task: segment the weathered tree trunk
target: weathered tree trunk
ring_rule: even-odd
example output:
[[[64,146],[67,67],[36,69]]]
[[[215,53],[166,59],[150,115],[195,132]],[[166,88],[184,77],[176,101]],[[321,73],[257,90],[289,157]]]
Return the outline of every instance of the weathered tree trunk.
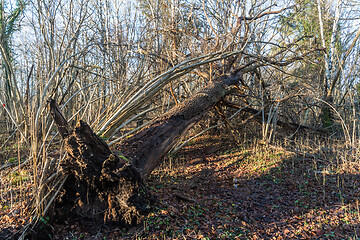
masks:
[[[232,90],[231,86],[238,83],[240,79],[239,75],[235,73],[229,75],[225,75],[211,82],[204,88],[195,94],[190,98],[163,115],[157,118],[147,127],[143,129],[137,134],[127,140],[121,145],[119,150],[127,157],[132,160],[131,162],[139,171],[143,178],[148,176],[155,168],[161,164],[162,158],[173,146],[184,133],[201,119],[204,114],[219,101]]]
[[[142,216],[150,210],[154,200],[143,181],[154,169],[160,165],[163,157],[186,131],[201,119],[206,112],[232,90],[231,86],[237,84],[241,77],[238,73],[234,73],[229,75],[225,75],[213,81],[206,87],[181,104],[175,107],[167,113],[157,118],[147,127],[121,145],[120,149],[125,156],[119,157],[112,153],[106,143],[101,140],[90,128],[85,122],[79,121],[71,133],[66,121],[54,100],[50,100],[50,108],[52,116],[65,143],[68,156],[61,164],[64,173],[68,176],[61,195],[54,207],[53,215],[60,220],[75,219],[90,224],[115,223],[123,225],[132,225],[140,222]]]

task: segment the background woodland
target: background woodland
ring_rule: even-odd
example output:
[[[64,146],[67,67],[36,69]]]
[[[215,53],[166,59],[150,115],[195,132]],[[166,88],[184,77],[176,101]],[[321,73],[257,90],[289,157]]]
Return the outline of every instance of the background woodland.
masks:
[[[216,78],[240,69],[244,75],[236,90],[224,98],[209,112],[203,120],[187,133],[171,151],[171,156],[200,136],[208,134],[231,137],[238,146],[254,141],[269,146],[291,144],[293,151],[300,151],[300,145],[315,137],[322,143],[311,144],[300,152],[310,154],[327,152],[331,155],[336,151],[336,167],[329,162],[323,163],[324,168],[316,171],[359,171],[359,104],[360,97],[359,70],[360,4],[355,0],[293,0],[289,1],[261,0],[238,1],[228,0],[140,0],[134,1],[56,0],[6,1],[0,0],[0,52],[1,56],[0,81],[0,118],[1,208],[26,205],[33,216],[43,216],[53,200],[53,193],[64,182],[56,173],[60,162],[66,155],[48,109],[48,99],[53,98],[59,105],[70,125],[74,126],[76,120],[85,120],[96,134],[113,147],[151,122],[151,120],[183,102]]]

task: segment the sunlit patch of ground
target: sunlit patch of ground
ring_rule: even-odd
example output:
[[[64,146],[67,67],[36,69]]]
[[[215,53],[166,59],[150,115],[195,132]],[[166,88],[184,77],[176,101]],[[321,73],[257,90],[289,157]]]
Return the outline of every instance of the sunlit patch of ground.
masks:
[[[30,176],[30,173],[24,169],[20,170],[11,170],[2,170],[0,173],[0,184],[1,182],[0,193],[0,239],[5,239],[13,235],[22,230],[24,226],[31,222],[31,216],[28,210],[28,205],[32,195],[32,185],[29,180]]]
[[[211,136],[198,138],[174,155],[167,158],[162,166],[151,175],[147,183],[159,200],[154,210],[140,226],[130,229],[120,229],[104,227],[96,233],[88,231],[76,225],[66,226],[53,226],[55,233],[53,239],[251,239],[358,239],[360,228],[359,200],[360,196],[360,179],[359,170],[353,162],[341,160],[342,155],[330,146],[313,148],[311,144],[300,146],[266,146],[255,141],[241,145],[229,138]],[[2,201],[1,223],[5,225],[13,219],[14,229],[27,218],[16,218],[16,209],[23,207],[14,204],[6,209]],[[2,196],[11,196],[2,190]],[[14,182],[24,182],[19,179]]]
[[[303,156],[298,151],[294,153],[280,147],[269,147],[254,143],[249,146],[239,146],[230,140],[226,139],[202,138],[187,147],[176,157],[171,158],[158,170],[153,174],[150,183],[161,200],[157,211],[148,217],[143,228],[138,234],[143,238],[155,238],[161,236],[168,238],[194,238],[255,239],[307,239],[311,238],[336,239],[357,239],[360,228],[359,201],[359,194],[360,176],[355,172],[330,169],[331,161],[325,162],[323,155],[314,152],[313,157],[307,155]]]

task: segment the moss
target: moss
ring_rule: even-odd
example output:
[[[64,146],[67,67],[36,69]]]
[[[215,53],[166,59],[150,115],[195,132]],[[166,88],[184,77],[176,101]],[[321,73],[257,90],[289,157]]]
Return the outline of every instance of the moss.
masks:
[[[330,109],[326,107],[327,108],[323,108],[322,111],[321,117],[322,123],[323,128],[327,128],[331,127],[334,123],[333,118],[333,116]]]

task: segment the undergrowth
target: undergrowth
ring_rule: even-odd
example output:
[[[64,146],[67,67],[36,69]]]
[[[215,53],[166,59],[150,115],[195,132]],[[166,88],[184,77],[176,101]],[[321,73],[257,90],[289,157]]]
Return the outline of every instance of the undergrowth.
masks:
[[[360,190],[359,173],[359,160],[355,153],[355,148],[350,148],[344,142],[320,138],[306,137],[271,145],[264,144],[256,139],[246,140],[241,144],[231,139],[214,136],[204,136],[194,140],[176,154],[168,156],[162,165],[149,178],[148,185],[152,192],[158,197],[159,201],[152,213],[138,227],[131,229],[103,229],[96,233],[90,233],[76,225],[68,226],[51,226],[54,230],[54,239],[91,239],[95,236],[105,239],[256,239],[268,239],[273,238],[284,239],[307,238],[342,239],[358,239],[360,218],[359,205]],[[21,166],[17,165],[1,169],[0,212],[0,222],[3,236],[11,236],[32,221],[30,209],[33,172],[27,165]],[[2,164],[6,164],[18,155],[18,147],[12,147],[1,153],[8,159],[2,159]]]

